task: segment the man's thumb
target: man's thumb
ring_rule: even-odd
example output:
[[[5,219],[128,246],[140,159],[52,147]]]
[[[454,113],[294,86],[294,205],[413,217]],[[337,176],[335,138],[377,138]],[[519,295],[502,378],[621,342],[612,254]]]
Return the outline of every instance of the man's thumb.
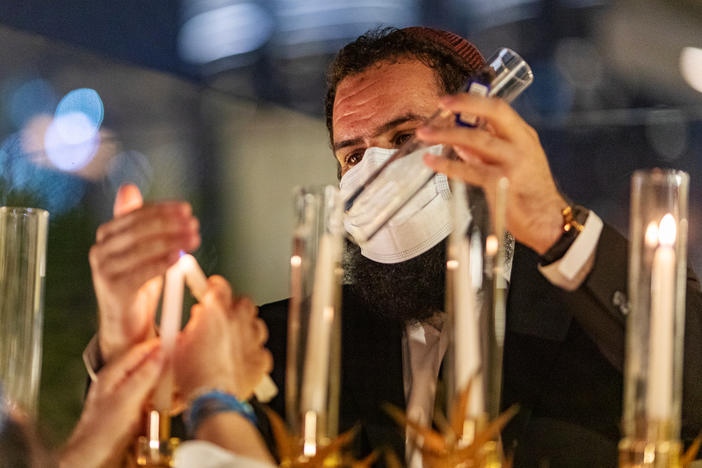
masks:
[[[114,204],[113,213],[115,217],[120,216],[140,208],[143,204],[143,199],[139,189],[137,186],[131,183],[127,183],[120,186],[117,193]]]

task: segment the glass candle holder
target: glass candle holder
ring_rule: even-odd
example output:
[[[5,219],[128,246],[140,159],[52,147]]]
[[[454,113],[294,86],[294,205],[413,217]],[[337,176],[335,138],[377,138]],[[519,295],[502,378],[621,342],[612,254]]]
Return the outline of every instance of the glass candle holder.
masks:
[[[627,328],[623,421],[623,439],[620,445],[620,466],[655,467],[676,466],[680,448],[679,439],[680,431],[686,275],[689,176],[682,171],[653,169],[636,171],[632,178],[631,201],[629,275],[628,282],[630,306]]]
[[[341,265],[344,238],[342,201],[338,189],[333,186],[298,188],[294,194],[296,219],[293,237],[293,251],[291,257],[291,296],[289,309],[286,375],[286,415],[288,423],[299,437],[302,457],[310,457],[316,454],[319,446],[324,446],[338,434],[341,337],[341,284],[343,273]]]
[[[0,207],[0,382],[11,405],[17,406],[31,416],[36,418],[41,369],[44,290],[49,213],[43,209],[14,207]]]
[[[451,181],[453,232],[449,237],[447,246],[446,309],[451,332],[445,368],[447,388],[447,417],[452,418],[469,384],[470,389],[465,410],[462,434],[457,434],[460,444],[467,445],[472,443],[476,434],[499,415],[501,390],[502,360],[502,351],[504,343],[505,305],[505,238],[504,223],[507,180],[497,183],[497,195],[493,221],[483,190],[458,181]],[[498,444],[485,444],[496,452],[485,455],[484,462],[491,466],[499,466],[501,455]]]

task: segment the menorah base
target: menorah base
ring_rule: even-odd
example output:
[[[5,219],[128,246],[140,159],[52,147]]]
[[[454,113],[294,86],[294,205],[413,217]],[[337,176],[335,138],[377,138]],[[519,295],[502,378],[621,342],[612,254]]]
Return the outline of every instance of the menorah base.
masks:
[[[160,412],[155,410],[151,410],[148,415],[147,430],[147,436],[140,436],[137,441],[136,465],[140,467],[161,468],[169,468],[174,466],[174,453],[179,443],[179,439],[170,437],[170,418],[167,412]]]
[[[681,446],[680,441],[650,441],[625,438],[620,441],[619,446],[619,468],[681,468],[680,462]]]

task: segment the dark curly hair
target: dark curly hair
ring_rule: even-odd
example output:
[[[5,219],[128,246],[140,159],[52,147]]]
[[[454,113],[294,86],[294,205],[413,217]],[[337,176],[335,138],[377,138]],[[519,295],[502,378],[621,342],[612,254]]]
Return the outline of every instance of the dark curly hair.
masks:
[[[325,101],[325,115],[330,141],[333,145],[333,108],[338,84],[345,78],[362,72],[372,66],[381,62],[396,63],[407,58],[419,60],[434,71],[441,90],[447,94],[458,91],[470,75],[476,71],[476,60],[471,62],[460,56],[446,43],[446,39],[438,36],[439,33],[452,34],[426,28],[415,28],[399,29],[391,27],[384,27],[368,31],[342,48],[328,68],[326,80],[327,86]],[[478,61],[483,61],[476,49]]]

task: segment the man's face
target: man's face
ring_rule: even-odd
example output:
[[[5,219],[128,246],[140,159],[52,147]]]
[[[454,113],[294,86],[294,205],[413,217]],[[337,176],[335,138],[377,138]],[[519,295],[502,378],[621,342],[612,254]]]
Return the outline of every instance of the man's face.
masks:
[[[408,60],[397,63],[385,63],[343,80],[338,84],[333,111],[333,136],[335,156],[341,165],[342,175],[361,160],[366,149],[370,147],[397,148],[409,138],[420,124],[435,111],[440,93],[435,73],[421,62],[414,60]],[[443,307],[445,263],[445,246],[441,243],[428,251],[413,259],[398,264],[381,264],[363,257],[358,246],[348,244],[345,269],[352,282],[352,288],[368,305],[371,310],[386,318],[403,322],[424,320]]]
[[[397,148],[409,138],[420,124],[436,110],[440,90],[434,71],[419,61],[407,59],[398,63],[383,62],[360,73],[343,79],[338,85],[333,108],[333,147],[335,155],[341,166],[342,175],[361,160],[365,150],[370,147]]]

